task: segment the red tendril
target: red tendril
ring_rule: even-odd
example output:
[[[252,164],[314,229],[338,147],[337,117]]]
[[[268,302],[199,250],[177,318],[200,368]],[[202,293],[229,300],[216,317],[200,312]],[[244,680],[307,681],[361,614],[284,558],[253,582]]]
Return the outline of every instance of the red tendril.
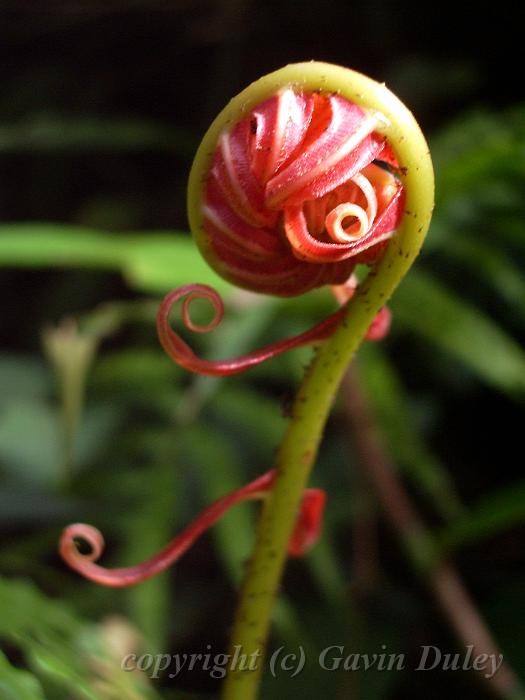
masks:
[[[222,319],[224,311],[223,303],[218,293],[208,285],[189,284],[172,291],[162,301],[157,314],[157,327],[159,339],[168,356],[177,363],[192,372],[214,376],[223,376],[234,375],[291,349],[326,339],[334,332],[345,310],[341,309],[303,333],[288,339],[282,340],[240,357],[229,360],[209,361],[197,357],[188,345],[170,326],[169,317],[173,305],[180,299],[185,297],[182,310],[182,319],[186,327],[197,332],[207,332],[217,327]],[[212,305],[215,317],[206,326],[197,326],[189,319],[189,304],[196,298],[208,300]]]
[[[242,356],[228,360],[209,361],[198,357],[189,346],[172,328],[169,321],[170,312],[177,301],[183,299],[181,316],[185,327],[196,332],[210,332],[219,325],[224,315],[224,307],[221,297],[214,289],[206,285],[189,284],[171,291],[162,301],[157,314],[157,327],[160,343],[170,358],[179,365],[192,372],[212,376],[228,376],[240,373],[269,359],[279,355],[289,350],[325,340],[333,333],[344,314],[344,308],[339,309],[331,315],[308,330],[296,336],[279,341]],[[194,299],[204,299],[210,302],[213,308],[214,316],[210,322],[205,325],[197,325],[190,318],[189,307]],[[366,336],[370,340],[381,340],[388,332],[390,321],[390,312],[383,308],[373,322]],[[333,290],[339,290],[336,295],[339,299],[348,300],[356,287],[341,285]]]
[[[216,501],[199,514],[189,525],[155,556],[135,566],[123,568],[107,569],[95,563],[104,551],[104,539],[99,530],[87,524],[80,523],[69,525],[62,533],[59,546],[60,555],[68,565],[83,576],[97,583],[111,587],[124,587],[137,584],[165,570],[176,562],[202,534],[217,522],[231,507],[240,502],[265,498],[272,488],[276,475],[276,470],[270,470],[250,483]],[[300,556],[306,553],[316,541],[320,533],[325,501],[325,493],[319,489],[307,489],[304,493],[296,525],[290,541],[289,550],[290,556]],[[86,554],[80,552],[76,540],[81,540],[88,544],[92,551]]]

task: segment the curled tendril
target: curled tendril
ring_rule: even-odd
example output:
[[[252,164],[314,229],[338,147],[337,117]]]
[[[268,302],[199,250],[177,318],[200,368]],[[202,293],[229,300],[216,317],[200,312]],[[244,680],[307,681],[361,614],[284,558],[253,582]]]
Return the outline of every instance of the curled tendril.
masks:
[[[214,330],[220,323],[224,314],[224,305],[220,296],[214,289],[206,285],[196,284],[189,284],[171,291],[162,301],[157,314],[157,329],[160,342],[164,350],[173,361],[191,372],[213,376],[228,376],[240,373],[269,359],[295,348],[326,340],[334,332],[344,313],[344,308],[339,309],[331,315],[308,330],[296,336],[279,341],[242,356],[228,360],[209,361],[198,357],[189,346],[171,327],[169,318],[173,306],[182,298],[181,318],[186,328],[198,332],[208,332]],[[211,304],[214,314],[210,322],[204,325],[196,325],[190,318],[190,305],[196,299],[207,300]],[[366,337],[370,340],[380,340],[387,334],[390,323],[390,314],[387,309],[383,309],[371,326]],[[339,286],[335,297],[345,302],[349,299],[356,287],[350,285]]]
[[[174,304],[181,298],[186,297],[183,303],[182,318],[184,325],[189,329],[204,332],[212,330],[218,326],[222,319],[224,311],[223,303],[218,293],[209,286],[197,284],[189,284],[172,291],[162,301],[157,314],[157,327],[159,339],[168,356],[181,366],[193,372],[215,376],[223,376],[234,375],[291,349],[325,339],[331,335],[342,316],[343,310],[339,310],[304,333],[272,344],[240,357],[229,360],[211,361],[198,358],[187,344],[170,326],[169,316]],[[206,299],[211,303],[214,313],[213,319],[206,326],[196,326],[189,317],[189,304],[196,299]]]
[[[172,565],[192,546],[194,542],[233,506],[241,501],[263,499],[271,491],[276,475],[276,470],[270,470],[250,483],[217,500],[203,511],[159,553],[142,563],[132,567],[108,569],[96,563],[104,551],[104,539],[99,530],[88,524],[78,523],[70,525],[63,530],[59,545],[59,552],[66,563],[83,576],[97,583],[111,587],[125,587],[139,583],[165,570]],[[289,551],[290,556],[301,556],[309,550],[318,538],[320,532],[325,501],[324,491],[317,489],[306,489],[294,531],[290,540]],[[89,553],[82,553],[76,545],[79,539],[91,547]]]

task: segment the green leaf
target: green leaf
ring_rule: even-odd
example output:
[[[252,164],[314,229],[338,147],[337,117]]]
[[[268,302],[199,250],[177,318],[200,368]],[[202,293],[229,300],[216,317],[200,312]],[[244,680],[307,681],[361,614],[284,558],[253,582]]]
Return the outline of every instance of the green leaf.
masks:
[[[119,396],[139,394],[143,397],[146,386],[149,393],[158,392],[172,392],[176,378],[183,373],[160,349],[152,350],[141,348],[135,349],[131,348],[103,355],[97,361],[91,375],[90,386],[99,390],[118,391]]]
[[[489,276],[497,270],[489,256],[483,254],[483,261],[474,248],[478,242],[485,253],[491,250],[498,260],[497,265],[503,270],[500,259],[505,260],[503,246],[509,244],[523,250],[525,242],[523,233],[525,169],[523,155],[525,151],[525,105],[519,105],[504,112],[492,113],[480,110],[462,115],[431,141],[436,177],[436,210],[429,235],[422,252],[424,257],[437,248],[454,258],[466,252],[465,241],[467,236],[472,240],[471,255],[462,260],[481,276],[485,276],[485,265],[489,266]],[[502,277],[495,286],[505,285],[506,278]]]
[[[204,261],[191,238],[176,232],[147,232],[117,235],[69,225],[38,223],[6,224],[0,227],[0,266],[9,267],[82,267],[120,271],[132,287],[139,290],[157,294],[166,293],[170,288],[189,283],[196,282],[208,284],[223,292],[230,290],[231,286],[214,273]]]
[[[196,282],[210,285],[221,292],[230,291],[234,288],[217,275],[205,262],[192,238],[175,233],[171,235],[152,233],[130,236],[127,243],[129,247],[124,258],[123,273],[132,287],[153,293],[163,293],[177,286]]]
[[[525,278],[521,270],[501,248],[496,245],[490,245],[467,234],[452,236],[447,241],[443,251],[448,259],[458,261],[486,283],[488,293],[497,293],[512,309],[515,314],[525,318],[525,306],[522,302],[525,297]]]
[[[228,433],[235,431],[235,443],[246,443],[246,449],[254,449],[258,454],[267,452],[270,459],[274,449],[286,427],[286,421],[279,403],[260,392],[255,391],[246,386],[238,387],[224,384],[221,388],[216,402],[211,408],[219,425],[228,427]]]
[[[457,548],[486,538],[510,528],[525,521],[525,480],[499,490],[485,497],[472,507],[468,514],[452,523],[441,532],[440,539],[445,549]]]
[[[4,470],[17,478],[22,478],[40,485],[55,486],[60,482],[63,460],[60,442],[60,432],[56,412],[44,403],[22,399],[12,402],[0,412],[0,457]]]
[[[361,349],[359,357],[359,367],[365,381],[368,393],[394,458],[402,470],[406,472],[419,489],[430,498],[438,512],[447,520],[461,515],[463,508],[455,491],[452,480],[445,467],[426,445],[420,433],[416,417],[410,406],[408,396],[394,367],[383,350],[377,345],[368,343]]]
[[[199,477],[206,505],[234,490],[244,485],[246,477],[237,453],[228,440],[211,426],[193,426],[184,433],[185,452]],[[244,562],[249,553],[254,540],[255,525],[253,515],[253,506],[246,504],[237,504],[213,527],[212,531],[222,563],[236,584],[240,580]]]
[[[176,434],[169,436],[173,439],[168,443],[164,432],[164,441],[156,440],[153,462],[148,468],[149,484],[138,507],[127,517],[126,536],[126,544],[122,555],[124,565],[134,565],[149,558],[162,549],[176,534],[177,526],[181,529],[184,525],[178,522],[177,515],[184,500],[184,489],[180,487],[184,480],[181,474],[180,441]],[[148,650],[152,653],[163,653],[166,647],[171,606],[171,593],[172,571],[154,577],[138,586],[131,587],[124,592],[132,621],[140,630],[148,644]]]
[[[0,354],[0,404],[7,403],[13,399],[26,398],[31,400],[44,398],[52,386],[52,375],[43,362],[37,359],[29,357]]]
[[[11,666],[0,650],[0,697],[4,700],[45,700],[41,684],[35,676],[28,672]]]
[[[470,190],[494,176],[502,173],[523,174],[523,160],[516,157],[523,149],[525,142],[525,133],[523,126],[524,106],[519,106],[505,115],[479,111],[464,115],[455,121],[434,140],[432,146],[433,159],[438,177],[437,193],[440,201],[444,201],[454,193]]]
[[[326,517],[322,535],[311,551],[307,556],[306,564],[324,597],[330,603],[332,608],[338,609],[347,592],[347,582],[343,568],[334,546],[335,528],[328,530],[329,522]]]
[[[80,227],[61,224],[36,223],[6,224],[0,226],[0,265],[12,267],[73,267],[77,266],[112,269],[117,269],[125,255],[126,237],[119,237]]]
[[[11,644],[20,649],[28,661],[31,670],[38,678],[46,689],[50,687],[50,696],[53,700],[73,697],[84,700],[157,700],[158,696],[148,684],[144,674],[123,673],[120,667],[121,658],[136,641],[136,635],[124,620],[98,625],[83,620],[70,611],[62,599],[53,600],[45,596],[27,581],[0,579],[0,638],[7,639]],[[30,700],[41,700],[38,695]]]
[[[412,270],[398,289],[392,303],[395,318],[406,326],[455,358],[486,383],[511,396],[523,396],[525,389],[525,352],[507,333],[479,309],[464,301],[455,293],[421,270]]]

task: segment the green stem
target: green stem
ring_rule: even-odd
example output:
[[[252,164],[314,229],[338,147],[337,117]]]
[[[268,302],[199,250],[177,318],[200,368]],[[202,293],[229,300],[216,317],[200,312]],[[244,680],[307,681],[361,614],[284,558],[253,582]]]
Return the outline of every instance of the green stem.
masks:
[[[406,193],[406,213],[399,231],[391,241],[383,259],[370,273],[348,305],[347,314],[334,334],[318,351],[305,376],[294,403],[292,417],[277,456],[278,479],[263,508],[254,549],[242,589],[231,638],[231,652],[243,653],[246,663],[237,663],[226,678],[223,690],[223,700],[254,700],[257,696],[273,604],[286,558],[287,548],[301,498],[315,460],[328,415],[343,376],[369,325],[379,310],[387,301],[418,254],[429,224],[433,205],[433,173],[427,145],[412,114],[385,86],[345,68],[313,62],[291,65],[259,80],[233,100],[216,121],[205,138],[201,158],[196,161],[190,184],[190,207],[203,182],[199,178],[208,161],[210,146],[227,123],[285,85],[292,85],[305,90],[319,89],[336,92],[368,109],[380,112],[385,118],[382,131],[394,149],[401,165]],[[193,205],[192,229],[200,226],[200,215]]]

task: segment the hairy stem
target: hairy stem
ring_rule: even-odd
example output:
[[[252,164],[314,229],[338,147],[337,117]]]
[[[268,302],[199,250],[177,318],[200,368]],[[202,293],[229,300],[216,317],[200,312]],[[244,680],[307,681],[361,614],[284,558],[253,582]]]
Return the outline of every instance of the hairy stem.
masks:
[[[340,383],[351,360],[374,317],[387,301],[417,255],[429,224],[433,203],[433,173],[426,143],[412,115],[400,101],[382,85],[350,70],[321,63],[306,63],[289,66],[258,81],[230,103],[224,114],[224,123],[239,109],[245,110],[284,85],[294,85],[306,90],[320,89],[335,92],[368,109],[380,112],[383,117],[381,130],[392,146],[401,165],[407,198],[405,215],[397,235],[392,239],[382,260],[370,273],[348,305],[346,313],[334,334],[318,351],[304,378],[294,403],[291,419],[278,453],[276,483],[265,504],[259,524],[257,538],[241,593],[231,639],[232,654],[236,648],[256,663],[238,664],[230,670],[224,685],[222,700],[253,700],[257,696],[273,604],[286,558],[287,547],[303,492],[316,457],[326,421]]]

